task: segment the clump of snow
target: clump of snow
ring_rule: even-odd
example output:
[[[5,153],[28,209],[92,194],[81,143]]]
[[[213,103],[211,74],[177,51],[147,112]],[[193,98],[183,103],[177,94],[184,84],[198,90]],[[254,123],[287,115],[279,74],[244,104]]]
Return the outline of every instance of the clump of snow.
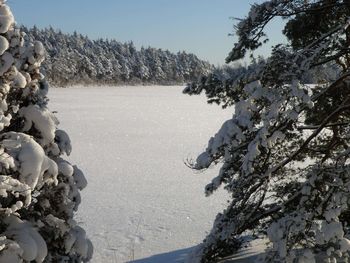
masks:
[[[76,226],[71,230],[70,234],[70,238],[66,240],[66,249],[70,248],[74,251],[80,255],[82,255],[84,259],[85,259],[87,263],[92,257],[93,251],[93,247],[91,241],[87,239],[85,230],[78,226]]]
[[[19,244],[9,239],[8,240],[6,236],[0,236],[0,262],[23,263],[22,257],[23,253],[23,249],[19,246]]]
[[[17,161],[19,165],[20,179],[21,182],[26,184],[31,187],[31,190],[35,188],[37,184],[50,183],[57,183],[57,171],[58,171],[56,163],[45,155],[45,153],[41,146],[36,142],[29,136],[25,134],[21,133],[10,132],[3,135],[2,146],[6,149],[7,153],[13,157]]]
[[[10,122],[12,118],[12,116],[10,113],[6,114],[7,109],[8,111],[8,106],[6,101],[4,100],[0,100],[0,131],[4,129],[6,127],[10,125]],[[0,87],[0,89],[5,93],[3,94],[7,94],[9,89],[9,86],[5,84]]]
[[[16,197],[23,196],[25,197],[25,205],[29,205],[31,202],[31,189],[28,185],[23,183],[18,180],[13,178],[10,176],[1,175],[0,178],[0,196],[4,198],[8,197],[9,192],[10,193]]]
[[[70,139],[68,135],[65,131],[57,129],[55,133],[55,140],[59,148],[61,154],[64,153],[68,155],[70,155],[72,148]]]
[[[10,90],[10,86],[7,84],[6,83],[2,83],[0,86],[0,90],[3,94],[7,94]]]
[[[21,33],[20,29],[16,28],[13,28],[7,32],[8,41],[9,41],[11,47],[14,48],[20,48],[20,53],[24,52],[24,47],[23,49],[24,44],[23,33]]]
[[[13,57],[10,53],[6,51],[1,57],[0,70],[0,76],[3,76],[5,72],[7,72],[11,67],[14,62],[14,58]]]
[[[55,229],[55,232],[56,238],[60,236],[62,237],[69,231],[69,227],[65,221],[56,217],[51,214],[50,214],[46,216],[45,221],[46,223]]]
[[[26,107],[22,107],[19,111],[20,116],[24,117],[25,121],[25,124],[23,128],[23,132],[29,131],[33,126],[41,133],[41,138],[40,142],[44,145],[48,145],[53,142],[55,137],[56,123],[57,123],[55,118],[51,112],[48,109],[39,107],[38,105],[30,105]]]
[[[332,221],[334,222],[321,221],[323,222],[320,225],[320,227],[316,233],[316,240],[317,244],[321,244],[321,245],[329,242],[330,241],[342,240],[344,236],[344,232],[342,224],[339,222]]]
[[[41,57],[43,57],[45,54],[45,49],[42,43],[38,41],[37,40],[34,44],[34,50],[37,55]]]
[[[340,246],[340,249],[342,253],[349,252],[350,252],[350,240],[346,238],[344,238],[339,242]]]
[[[3,115],[3,114],[0,109],[0,131],[4,129],[5,127],[9,126],[10,122],[12,118],[12,115],[10,114],[5,115],[7,116]]]
[[[5,37],[1,36],[0,37],[0,55],[4,55],[3,54],[9,47],[9,43],[7,39]]]
[[[63,174],[66,177],[72,177],[72,176],[74,172],[74,170],[71,164],[66,161],[59,161],[58,164],[58,169],[59,173]]]
[[[26,79],[21,72],[17,72],[17,73],[13,80],[13,86],[16,88],[25,88],[25,87],[27,83]]]
[[[233,142],[231,141],[235,136],[234,146],[238,146],[241,141],[245,139],[245,137],[242,130],[238,124],[231,120],[227,120],[222,126],[215,136],[210,139],[206,151],[199,155],[196,161],[195,168],[200,169],[209,167],[211,163],[215,160],[215,156],[219,154],[223,146]]]
[[[13,157],[8,154],[9,153],[4,152],[4,148],[0,148],[0,169],[4,169],[9,170],[7,169],[14,168],[15,166],[15,162]]]
[[[74,170],[73,176],[74,178],[76,187],[80,190],[85,189],[87,185],[87,181],[83,173],[77,166],[73,166]]]
[[[45,58],[45,50],[41,42],[37,41],[35,42],[29,46],[26,54],[28,63],[30,64],[29,67],[29,69],[33,69],[38,68]],[[39,71],[38,74],[40,74]]]
[[[3,3],[0,7],[0,33],[2,34],[7,32],[14,23],[14,18],[10,9],[7,5],[3,5]]]
[[[25,76],[23,75],[27,75],[25,73],[23,74],[20,72],[18,70],[15,66],[11,66],[9,70],[6,73],[7,78],[11,81],[12,81],[11,86],[13,88],[25,88],[26,84],[27,86],[27,81]]]
[[[271,242],[273,242],[273,249],[277,252],[279,257],[282,258],[286,258],[287,256],[287,250],[286,237],[284,231],[285,231],[285,227],[283,224],[287,222],[275,222],[271,224],[267,231],[267,234]]]
[[[4,219],[5,223],[8,224],[8,227],[4,234],[7,238],[11,239],[18,244],[23,251],[21,258],[26,261],[35,261],[39,263],[43,262],[47,254],[47,248],[46,243],[40,234],[31,226],[29,222],[23,221],[15,216],[12,215]]]

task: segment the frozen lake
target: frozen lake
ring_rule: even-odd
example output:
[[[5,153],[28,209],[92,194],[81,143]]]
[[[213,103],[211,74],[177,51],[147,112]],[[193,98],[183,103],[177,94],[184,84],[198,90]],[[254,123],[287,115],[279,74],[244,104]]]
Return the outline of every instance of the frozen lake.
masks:
[[[218,193],[209,198],[205,197],[203,191],[205,185],[219,171],[215,168],[200,174],[195,173],[183,164],[187,158],[195,158],[206,146],[208,140],[232,114],[228,110],[224,111],[216,105],[208,105],[204,97],[182,95],[182,87],[111,87],[51,89],[49,94],[50,102],[49,106],[52,111],[58,111],[57,115],[61,123],[60,127],[68,132],[72,140],[73,150],[69,160],[80,167],[84,171],[89,183],[88,187],[82,192],[82,202],[77,219],[86,230],[94,245],[94,255],[93,262],[100,263],[134,261],[138,263],[154,262],[179,262],[188,249],[201,242],[210,229],[215,216],[224,206],[226,199],[224,193]]]

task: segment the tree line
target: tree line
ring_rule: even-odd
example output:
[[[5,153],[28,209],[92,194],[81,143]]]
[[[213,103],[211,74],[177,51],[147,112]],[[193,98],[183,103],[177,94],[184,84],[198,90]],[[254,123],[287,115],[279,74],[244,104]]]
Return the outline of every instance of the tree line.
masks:
[[[132,42],[122,43],[113,39],[101,39],[93,40],[76,32],[72,34],[67,34],[53,28],[39,29],[37,27],[29,28],[22,26],[21,30],[26,33],[26,37],[29,42],[34,40],[42,42],[46,50],[46,59],[42,66],[42,70],[48,80],[52,85],[59,86],[64,86],[78,84],[109,84],[113,85],[130,84],[160,84],[164,85],[181,84],[198,79],[201,75],[205,75],[209,73],[213,67],[210,63],[199,59],[196,55],[184,52],[179,52],[175,54],[169,51],[151,47],[143,47],[138,51]]]

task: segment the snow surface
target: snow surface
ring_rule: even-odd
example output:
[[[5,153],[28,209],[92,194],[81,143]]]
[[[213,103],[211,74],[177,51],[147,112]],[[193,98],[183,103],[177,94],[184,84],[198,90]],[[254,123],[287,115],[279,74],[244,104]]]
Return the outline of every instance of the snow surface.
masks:
[[[225,120],[229,119],[232,113],[215,105],[207,105],[205,98],[197,96],[190,97],[182,94],[183,87],[135,86],[131,87],[77,87],[66,89],[50,89],[50,110],[57,111],[58,118],[61,122],[60,127],[69,133],[73,148],[69,161],[77,165],[85,174],[88,180],[88,186],[82,193],[82,203],[79,209],[77,220],[86,230],[94,245],[94,254],[92,262],[134,262],[138,263],[181,262],[191,248],[202,241],[206,232],[210,230],[216,214],[224,208],[227,199],[223,190],[206,199],[203,188],[218,172],[217,168],[210,169],[204,173],[196,173],[185,166],[184,161],[188,158],[194,158],[205,149],[209,138],[215,134]],[[237,257],[237,262],[243,262],[244,254]]]

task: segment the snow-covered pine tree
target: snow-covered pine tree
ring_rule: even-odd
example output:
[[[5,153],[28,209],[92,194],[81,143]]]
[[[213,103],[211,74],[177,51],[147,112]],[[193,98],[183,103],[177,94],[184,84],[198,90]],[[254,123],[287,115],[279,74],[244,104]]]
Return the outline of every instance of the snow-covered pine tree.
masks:
[[[69,137],[64,131],[57,129],[58,122],[47,106],[48,101],[47,96],[48,87],[43,76],[40,72],[40,65],[44,59],[44,48],[40,42],[28,43],[24,42],[24,34],[16,28],[14,18],[5,0],[0,0],[0,153],[0,262],[86,262],[92,257],[92,243],[86,238],[85,231],[74,222],[73,215],[80,202],[80,190],[86,186],[86,181],[81,171],[60,157],[64,154],[70,154],[71,148]]]
[[[259,67],[234,78],[216,81],[209,79],[188,85],[184,92],[190,94],[198,94],[204,90],[209,101],[218,103],[225,107],[234,107],[233,118],[226,121],[216,135],[210,139],[207,149],[192,164],[194,169],[203,170],[215,164],[221,164],[220,173],[205,187],[206,194],[210,195],[222,185],[231,195],[227,208],[217,215],[212,230],[194,253],[191,262],[214,262],[219,258],[230,255],[242,246],[245,235],[253,233],[255,237],[264,236],[269,239],[271,245],[264,262],[316,262],[315,258],[321,254],[331,262],[336,262],[336,257],[348,262],[350,250],[350,136],[350,0],[272,0],[259,4],[254,4],[246,18],[240,21],[236,27],[238,41],[227,58],[227,62],[232,62],[244,57],[246,53],[260,47],[266,40],[264,30],[273,18],[282,17],[286,23],[283,32],[289,41],[273,48],[271,57]],[[333,81],[304,85],[300,82],[310,70],[327,63],[341,67],[340,72]]]

